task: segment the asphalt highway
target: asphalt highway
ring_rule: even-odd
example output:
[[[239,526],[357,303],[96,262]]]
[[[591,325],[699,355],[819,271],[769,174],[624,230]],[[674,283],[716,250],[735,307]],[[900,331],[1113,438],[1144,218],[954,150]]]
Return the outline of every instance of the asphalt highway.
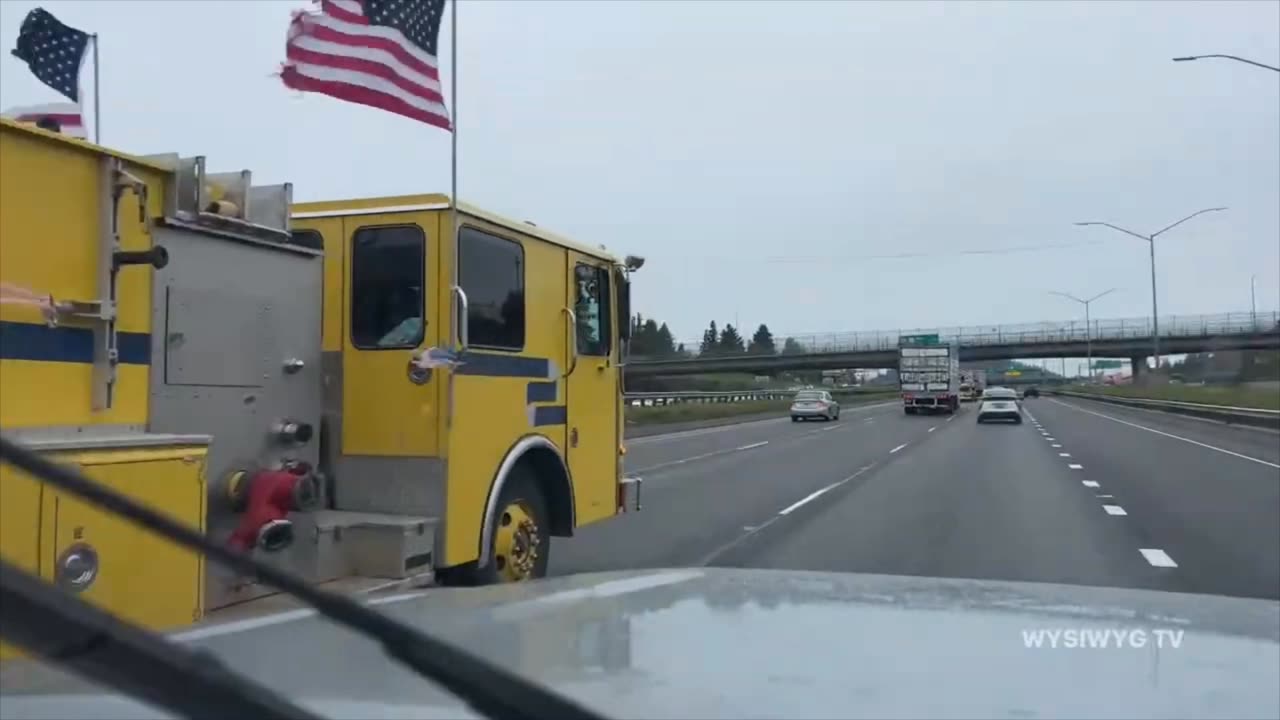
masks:
[[[628,471],[645,477],[641,511],[581,529],[575,538],[553,540],[551,575],[603,570],[704,565],[837,571],[1054,582],[1280,599],[1280,434],[1088,401],[1043,397],[1023,402],[1024,423],[978,425],[972,405],[953,416],[905,416],[897,402],[845,408],[840,421],[792,423],[787,417],[629,440]]]

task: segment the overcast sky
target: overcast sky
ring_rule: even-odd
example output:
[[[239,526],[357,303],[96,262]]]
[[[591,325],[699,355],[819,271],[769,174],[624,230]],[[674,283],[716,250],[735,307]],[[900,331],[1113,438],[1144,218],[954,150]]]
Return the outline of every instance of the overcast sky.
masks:
[[[1094,305],[1094,317],[1141,317],[1151,311],[1146,243],[1106,229],[1073,227],[1073,220],[1102,220],[1149,233],[1201,208],[1224,205],[1231,210],[1198,217],[1157,242],[1161,315],[1249,310],[1251,275],[1257,275],[1259,309],[1280,307],[1280,74],[1223,59],[1173,64],[1172,56],[1225,52],[1280,66],[1280,2],[731,2],[464,0],[459,15],[458,119],[461,197],[493,210],[649,260],[636,279],[636,310],[669,323],[680,339],[696,338],[709,320],[768,325],[778,333],[1033,322],[1081,317],[1081,309],[1047,290],[1086,296],[1114,287],[1121,289]],[[40,4],[68,24],[101,35],[102,140],[127,152],[204,154],[216,170],[247,168],[262,182],[292,181],[297,200],[439,191],[449,188],[449,134],[375,109],[287,91],[276,77],[290,13],[304,1],[146,2],[1,1],[0,108],[60,100],[10,54],[23,15]],[[997,255],[959,255],[961,251],[1042,247]],[[448,22],[441,32],[445,76],[450,48]]]

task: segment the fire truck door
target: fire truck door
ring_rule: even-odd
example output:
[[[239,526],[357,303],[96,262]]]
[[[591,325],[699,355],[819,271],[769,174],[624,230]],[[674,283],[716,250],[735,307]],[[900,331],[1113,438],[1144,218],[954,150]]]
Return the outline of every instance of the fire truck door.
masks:
[[[410,373],[409,363],[416,350],[439,345],[441,327],[435,301],[439,290],[432,285],[438,276],[439,246],[435,224],[425,215],[402,213],[397,214],[349,216],[343,219],[346,258],[343,327],[342,451],[344,455],[419,457],[437,455],[437,426],[441,388],[440,372]]]

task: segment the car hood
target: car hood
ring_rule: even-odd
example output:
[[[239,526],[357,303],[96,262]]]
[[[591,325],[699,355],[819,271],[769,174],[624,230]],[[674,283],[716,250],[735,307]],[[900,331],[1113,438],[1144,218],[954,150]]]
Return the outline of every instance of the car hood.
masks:
[[[1280,716],[1280,602],[1060,585],[758,570],[699,569],[590,574],[512,586],[432,590],[376,599],[381,610],[561,692],[606,716],[624,718],[851,717],[1273,717]],[[211,651],[233,667],[329,717],[458,717],[467,715],[451,697],[387,659],[375,644],[302,610],[219,625],[201,625],[173,637]],[[0,717],[166,717],[43,666],[11,662],[1,675]]]

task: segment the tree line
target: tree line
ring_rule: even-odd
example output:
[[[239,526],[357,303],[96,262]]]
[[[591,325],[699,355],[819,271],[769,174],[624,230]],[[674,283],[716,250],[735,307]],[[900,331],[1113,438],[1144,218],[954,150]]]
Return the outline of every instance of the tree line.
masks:
[[[677,343],[667,324],[636,314],[632,319],[632,331],[630,353],[633,357],[669,358],[690,357],[719,357],[739,355],[799,354],[806,350],[795,338],[785,338],[781,348],[777,347],[774,336],[766,324],[760,324],[748,341],[732,323],[725,323],[722,328],[713,319],[704,331],[697,349],[688,349],[684,343]]]

